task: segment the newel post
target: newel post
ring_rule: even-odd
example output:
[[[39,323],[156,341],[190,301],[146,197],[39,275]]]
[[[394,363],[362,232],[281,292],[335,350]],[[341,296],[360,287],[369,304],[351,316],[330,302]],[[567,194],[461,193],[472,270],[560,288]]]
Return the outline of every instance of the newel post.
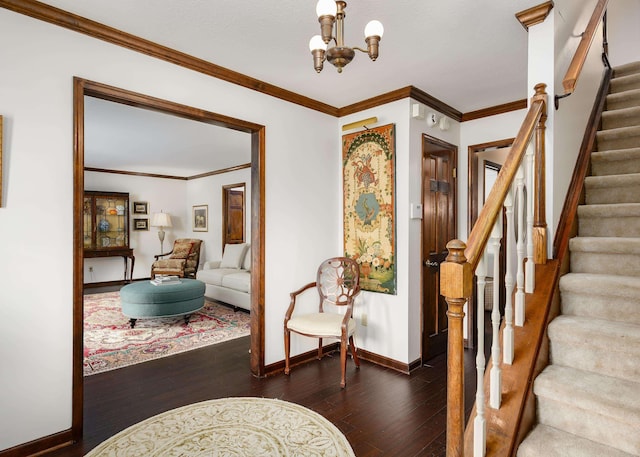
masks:
[[[546,84],[541,83],[534,86],[535,94],[532,98],[532,102],[539,100],[543,101],[542,113],[536,126],[535,133],[535,193],[533,231],[534,253],[534,264],[545,264],[547,261],[547,235],[546,212],[545,201],[546,203],[545,178],[545,137],[547,113],[547,95],[545,91]]]
[[[472,287],[473,273],[464,253],[466,247],[465,243],[459,240],[452,240],[446,246],[449,252],[445,262],[441,264],[440,271],[441,278],[440,293],[445,297],[448,307],[448,348],[447,371],[447,429],[446,434],[447,448],[446,457],[462,457],[464,450],[464,384],[463,307],[471,293]]]

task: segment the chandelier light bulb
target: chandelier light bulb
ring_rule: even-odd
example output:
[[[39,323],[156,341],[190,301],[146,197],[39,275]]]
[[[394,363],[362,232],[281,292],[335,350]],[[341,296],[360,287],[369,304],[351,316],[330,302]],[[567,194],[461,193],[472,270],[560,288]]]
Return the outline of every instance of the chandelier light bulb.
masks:
[[[315,50],[321,50],[326,51],[327,47],[327,44],[325,43],[320,35],[315,35],[310,39],[309,44],[309,48],[312,53]]]
[[[382,38],[384,32],[384,28],[381,22],[377,20],[371,20],[366,26],[364,32],[365,38],[373,36],[377,36]]]
[[[335,17],[337,13],[337,6],[335,0],[319,0],[316,6],[316,12],[318,17],[327,16],[331,16]]]

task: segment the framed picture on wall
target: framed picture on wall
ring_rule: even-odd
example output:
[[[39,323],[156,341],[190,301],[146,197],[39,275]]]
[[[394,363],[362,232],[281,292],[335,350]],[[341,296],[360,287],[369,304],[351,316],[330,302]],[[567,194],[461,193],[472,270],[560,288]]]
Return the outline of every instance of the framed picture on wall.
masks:
[[[148,231],[149,229],[149,223],[148,218],[137,218],[133,220],[133,230],[136,231]]]
[[[134,202],[133,205],[133,213],[136,214],[148,214],[148,202]]]
[[[192,221],[193,231],[200,231],[204,232],[208,231],[208,205],[194,205],[193,208],[193,214]]]

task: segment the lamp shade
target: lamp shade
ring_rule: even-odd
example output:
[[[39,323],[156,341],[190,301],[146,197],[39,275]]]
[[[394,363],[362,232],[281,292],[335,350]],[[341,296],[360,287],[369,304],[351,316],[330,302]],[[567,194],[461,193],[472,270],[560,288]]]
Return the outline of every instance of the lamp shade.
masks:
[[[159,213],[155,213],[152,215],[151,222],[151,226],[158,227],[170,227],[172,226],[170,214],[161,212]]]
[[[316,6],[316,12],[318,17],[327,16],[331,16],[335,17],[337,13],[337,6],[334,0],[319,0]]]
[[[365,27],[364,33],[366,38],[373,36],[379,36],[381,39],[384,33],[384,28],[381,22],[375,20],[371,20]]]
[[[312,52],[315,50],[321,50],[326,51],[327,47],[327,44],[325,43],[320,35],[314,35],[310,40],[309,44],[309,48]]]

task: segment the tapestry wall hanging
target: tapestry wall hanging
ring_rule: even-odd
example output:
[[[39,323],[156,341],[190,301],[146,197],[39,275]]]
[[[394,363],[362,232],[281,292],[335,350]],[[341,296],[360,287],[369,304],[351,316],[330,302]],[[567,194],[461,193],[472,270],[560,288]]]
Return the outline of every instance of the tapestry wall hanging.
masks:
[[[360,132],[344,135],[342,141],[343,155],[344,229],[344,256],[352,258],[358,262],[360,269],[360,285],[363,290],[392,294],[396,294],[395,225],[395,123]]]

